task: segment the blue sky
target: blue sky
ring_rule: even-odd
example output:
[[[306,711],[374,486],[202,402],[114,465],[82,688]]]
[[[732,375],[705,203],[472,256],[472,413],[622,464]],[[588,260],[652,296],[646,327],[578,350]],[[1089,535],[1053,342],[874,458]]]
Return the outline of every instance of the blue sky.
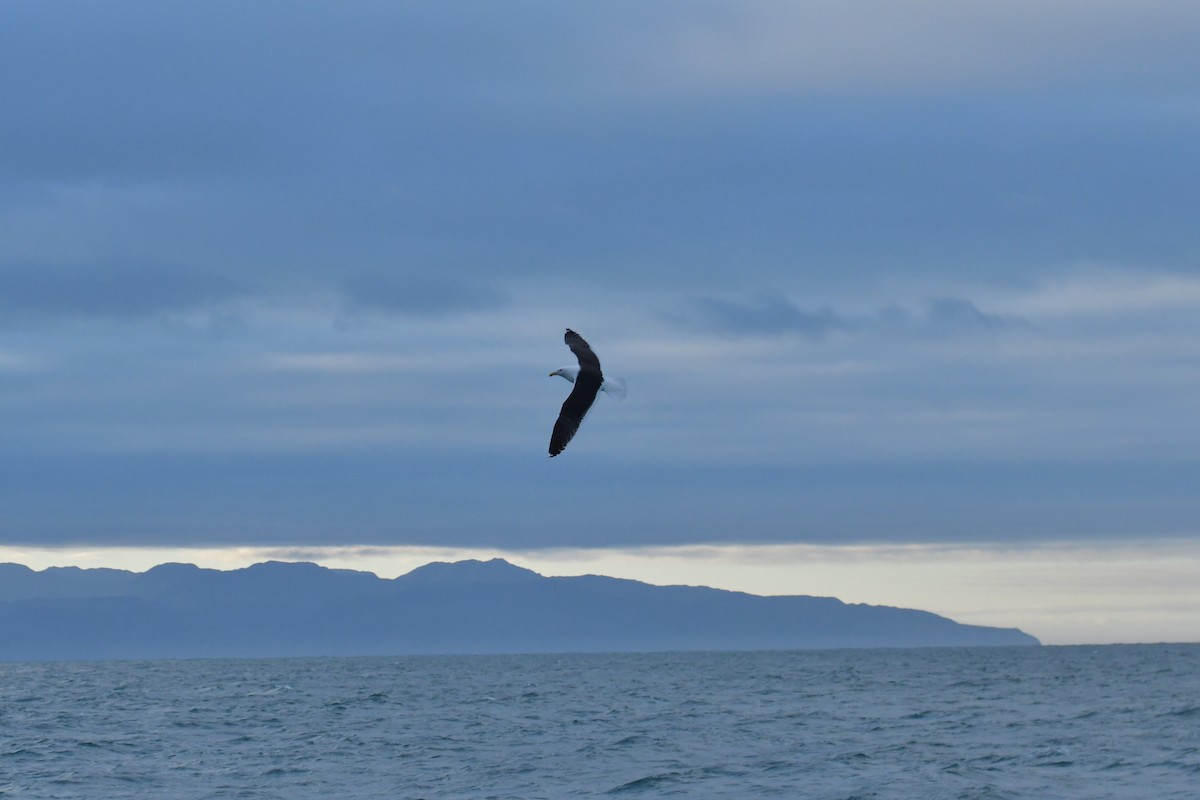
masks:
[[[1200,233],[1199,7],[1157,2],[517,3],[113,3],[5,3],[0,16],[0,484],[0,547],[79,552],[223,548],[440,548],[532,554],[697,547],[803,547],[806,561],[841,548],[964,547],[973,553],[1044,547],[1109,548],[1118,562],[1139,546],[1194,559],[1200,514]],[[568,385],[546,373],[572,360],[560,337],[566,326],[580,331],[630,391],[622,404],[602,396],[566,454],[548,461],[545,443]],[[642,578],[668,578],[664,560],[642,558]],[[765,579],[728,561],[749,591]],[[1200,639],[1194,622],[1163,635]]]

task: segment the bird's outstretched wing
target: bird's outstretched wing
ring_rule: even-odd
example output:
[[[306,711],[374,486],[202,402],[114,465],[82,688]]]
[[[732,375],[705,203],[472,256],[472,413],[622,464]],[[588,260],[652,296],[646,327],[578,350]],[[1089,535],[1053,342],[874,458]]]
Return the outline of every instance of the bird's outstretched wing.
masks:
[[[576,433],[586,414],[594,402],[603,381],[599,360],[584,339],[574,331],[567,329],[564,338],[566,343],[575,354],[579,362],[580,370],[576,377],[572,391],[562,405],[559,416],[554,426],[549,447],[549,454],[552,458],[562,452]]]
[[[599,392],[600,380],[597,373],[582,370],[574,383],[574,387],[562,406],[557,420],[553,429],[549,447],[549,454],[553,457],[562,452],[575,434]]]
[[[564,337],[565,342],[575,355],[579,363],[581,371],[593,369],[599,373],[601,369],[599,360],[586,341],[576,332],[568,328],[565,332]]]

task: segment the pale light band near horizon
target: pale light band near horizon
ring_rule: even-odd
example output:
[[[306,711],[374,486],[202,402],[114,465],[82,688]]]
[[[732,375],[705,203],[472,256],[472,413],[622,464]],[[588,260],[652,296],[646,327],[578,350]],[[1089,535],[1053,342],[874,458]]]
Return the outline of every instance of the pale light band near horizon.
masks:
[[[836,597],[845,602],[915,608],[941,614],[963,623],[1020,628],[1048,644],[1095,644],[1200,641],[1200,541],[1169,539],[1133,544],[1062,543],[1024,546],[988,546],[964,544],[887,545],[703,545],[614,549],[574,548],[527,550],[401,546],[274,547],[199,548],[69,547],[47,548],[0,546],[0,562],[20,563],[39,571],[51,566],[104,567],[143,571],[161,563],[180,562],[215,569],[236,569],[266,560],[310,561],[327,567],[367,571],[389,579],[433,561],[502,558],[546,576],[598,574],[662,585],[700,585],[761,595],[810,595]]]

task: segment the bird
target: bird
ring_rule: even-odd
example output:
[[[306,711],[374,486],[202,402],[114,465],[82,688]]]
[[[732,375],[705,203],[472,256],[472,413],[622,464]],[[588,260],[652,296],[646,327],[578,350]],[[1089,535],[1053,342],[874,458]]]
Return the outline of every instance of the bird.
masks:
[[[574,384],[573,389],[563,403],[552,433],[549,445],[549,457],[555,457],[563,451],[574,436],[588,411],[594,402],[598,392],[602,390],[618,399],[623,399],[625,392],[624,382],[619,379],[605,380],[599,360],[587,342],[581,335],[567,327],[563,339],[577,358],[578,366],[566,366],[552,371],[549,376],[560,376]]]

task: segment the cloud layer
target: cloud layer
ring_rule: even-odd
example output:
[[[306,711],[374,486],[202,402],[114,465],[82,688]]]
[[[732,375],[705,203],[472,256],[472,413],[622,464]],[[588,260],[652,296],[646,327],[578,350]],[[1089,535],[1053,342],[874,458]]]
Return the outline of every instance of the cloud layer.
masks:
[[[1194,209],[1200,205],[1200,105],[1187,77],[1196,73],[1200,14],[1174,4],[804,3],[422,6],[353,1],[336,7],[218,3],[192,7],[123,1],[8,4],[0,12],[0,94],[11,103],[0,146],[0,542],[394,544],[548,547],[620,543],[919,541],[1164,536],[1194,533],[1200,432],[1193,404],[1200,391],[1200,271]],[[567,385],[545,373],[570,360],[560,332],[580,329],[630,392],[622,405],[601,398],[565,458],[545,460],[545,441]]]

